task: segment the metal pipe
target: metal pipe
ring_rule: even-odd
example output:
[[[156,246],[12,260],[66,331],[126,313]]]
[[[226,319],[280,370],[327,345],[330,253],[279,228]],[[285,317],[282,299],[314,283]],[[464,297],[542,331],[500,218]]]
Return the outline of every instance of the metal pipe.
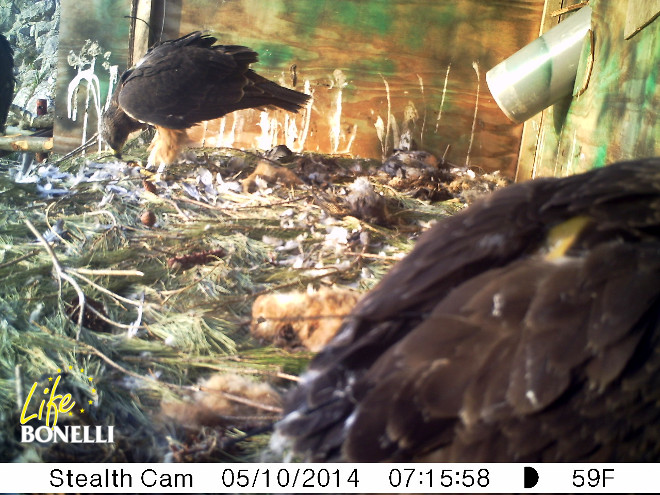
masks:
[[[492,95],[507,117],[516,123],[520,123],[556,102],[563,97],[572,94],[584,38],[591,26],[591,17],[592,11],[589,6],[585,6],[537,39],[494,67],[486,73],[486,80]]]

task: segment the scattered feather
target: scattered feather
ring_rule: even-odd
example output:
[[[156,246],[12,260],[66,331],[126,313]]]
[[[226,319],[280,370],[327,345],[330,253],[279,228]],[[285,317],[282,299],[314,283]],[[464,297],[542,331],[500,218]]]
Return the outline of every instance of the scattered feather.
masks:
[[[359,298],[359,294],[354,291],[323,288],[317,291],[282,293],[270,294],[259,296],[255,301],[252,308],[252,317],[251,332],[253,336],[271,342],[275,345],[287,348],[295,348],[302,346],[314,352],[318,352],[334,337],[344,317],[349,314]]]

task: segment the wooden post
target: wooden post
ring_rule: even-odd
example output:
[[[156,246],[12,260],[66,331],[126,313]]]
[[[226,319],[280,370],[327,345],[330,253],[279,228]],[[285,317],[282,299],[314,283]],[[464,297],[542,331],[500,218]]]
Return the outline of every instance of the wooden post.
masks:
[[[131,27],[132,31],[132,46],[128,47],[131,58],[129,61],[129,67],[135,64],[146,52],[150,45],[150,33],[149,28],[152,6],[152,0],[134,0],[134,10],[136,19],[134,19]]]
[[[15,151],[49,152],[53,147],[53,137],[37,137],[21,135],[14,135],[12,136],[0,136],[0,149],[4,150]]]
[[[37,99],[37,105],[36,112],[38,116],[42,116],[47,114],[48,107],[48,103],[47,99]],[[35,160],[39,163],[43,162],[47,157],[48,153],[41,152],[37,152],[35,155]]]

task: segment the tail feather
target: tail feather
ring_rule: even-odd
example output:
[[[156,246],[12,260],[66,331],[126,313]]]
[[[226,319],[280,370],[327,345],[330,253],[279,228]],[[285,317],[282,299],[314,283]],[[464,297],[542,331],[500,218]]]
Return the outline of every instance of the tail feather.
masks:
[[[308,102],[310,95],[286,88],[259,75],[252,70],[248,70],[245,75],[253,85],[245,87],[245,94],[240,103],[246,105],[244,108],[260,106],[274,106],[288,111],[295,112],[299,110]]]

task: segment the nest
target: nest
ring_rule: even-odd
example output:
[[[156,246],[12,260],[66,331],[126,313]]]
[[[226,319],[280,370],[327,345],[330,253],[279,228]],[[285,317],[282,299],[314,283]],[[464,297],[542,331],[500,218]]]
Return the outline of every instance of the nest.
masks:
[[[254,460],[266,443],[267,433],[239,442],[245,434],[277,420],[280,403],[272,397],[288,388],[307,364],[312,350],[317,351],[333,331],[323,329],[324,341],[314,341],[320,315],[337,325],[360,294],[372,288],[397,260],[410,251],[420,233],[438,219],[461,210],[472,197],[502,185],[502,178],[451,167],[425,157],[398,155],[386,166],[380,161],[308,154],[284,154],[280,162],[266,156],[234,150],[198,150],[189,154],[159,177],[141,168],[145,152],[137,150],[135,159],[123,162],[102,152],[49,164],[18,164],[5,160],[0,170],[0,423],[0,461],[25,460],[60,461],[84,458],[88,461]],[[20,410],[33,383],[59,374],[66,373],[66,390],[80,403],[90,404],[86,412],[65,420],[72,424],[115,425],[115,445],[87,449],[79,444],[22,444],[18,433]],[[250,333],[263,323],[263,314],[252,316],[253,302],[261,296],[330,292],[351,293],[349,306],[329,304],[322,310],[284,308],[288,329],[303,328],[290,339],[281,325],[268,336]],[[219,393],[204,384],[222,375],[238,376],[220,401],[206,396]],[[225,413],[208,412],[222,402]],[[281,298],[265,305],[283,308]],[[188,406],[207,413],[188,414]]]

